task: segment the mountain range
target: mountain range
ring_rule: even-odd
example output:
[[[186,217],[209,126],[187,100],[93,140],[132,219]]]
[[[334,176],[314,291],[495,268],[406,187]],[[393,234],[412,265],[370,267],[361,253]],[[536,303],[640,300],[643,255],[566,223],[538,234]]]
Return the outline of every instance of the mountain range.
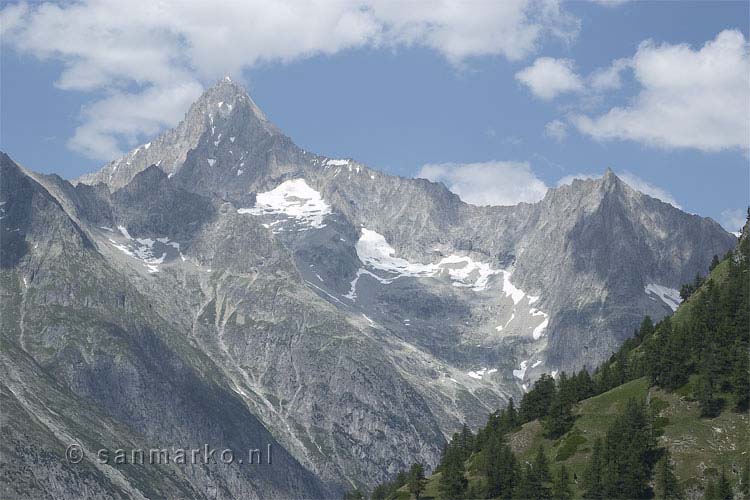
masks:
[[[328,158],[300,148],[270,122],[241,86],[226,77],[199,97],[180,124],[93,173],[72,181],[27,170],[3,153],[0,159],[0,251],[3,379],[2,474],[15,489],[10,496],[77,498],[80,491],[101,497],[323,498],[356,486],[373,486],[414,462],[436,465],[447,438],[464,423],[476,427],[512,397],[518,399],[540,374],[596,367],[632,334],[645,314],[657,320],[678,308],[680,285],[707,271],[711,259],[735,246],[736,238],[711,219],[690,214],[633,189],[608,169],[602,177],[550,189],[542,201],[508,206],[470,206],[438,182],[387,175],[351,159]],[[274,448],[273,465],[259,466],[212,464],[201,467],[112,466],[96,462],[90,452],[99,448],[196,446],[205,443],[220,449]],[[63,455],[70,442],[79,442],[87,453],[81,464],[67,464]]]

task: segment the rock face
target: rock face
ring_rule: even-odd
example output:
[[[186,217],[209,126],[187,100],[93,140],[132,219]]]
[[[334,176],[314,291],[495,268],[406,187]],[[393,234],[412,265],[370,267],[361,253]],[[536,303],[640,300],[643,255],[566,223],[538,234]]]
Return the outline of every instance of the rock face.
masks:
[[[4,155],[0,155],[2,237],[0,277],[2,281],[2,330],[0,356],[3,378],[0,388],[3,402],[2,485],[4,498],[79,498],[83,495],[104,498],[182,497],[205,498],[326,497],[334,493],[294,459],[249,409],[212,360],[194,346],[189,334],[168,323],[156,312],[152,301],[137,290],[115,262],[98,251],[101,244],[75,221],[53,194]],[[134,464],[110,465],[98,463],[97,450],[109,449],[113,460],[116,449],[149,449],[200,448],[204,445],[245,455],[251,449],[272,450],[272,465],[229,465],[215,461],[193,466]],[[74,442],[82,445],[87,457],[81,464],[70,464],[65,458],[65,449]]]
[[[725,253],[737,241],[714,221],[688,214],[634,190],[609,171],[602,177],[550,190],[541,202],[510,207],[478,207],[466,204],[440,184],[386,175],[350,159],[331,159],[303,151],[271,124],[241,87],[226,78],[204,94],[179,126],[73,185],[59,178],[23,171],[3,157],[2,213],[3,333],[5,371],[13,374],[2,394],[20,415],[65,411],[111,434],[90,436],[84,430],[46,417],[3,428],[18,443],[20,433],[36,436],[28,462],[43,452],[58,457],[65,438],[167,444],[182,440],[207,440],[218,448],[267,440],[279,448],[279,462],[263,474],[227,467],[188,473],[178,467],[136,480],[140,470],[120,470],[118,477],[88,462],[84,473],[51,459],[43,480],[26,466],[10,468],[16,478],[64,496],[81,484],[113,496],[193,495],[211,488],[220,496],[313,497],[382,481],[414,461],[435,465],[446,438],[463,423],[482,425],[488,413],[520,394],[541,373],[594,367],[628,337],[646,313],[657,319],[676,307],[675,288],[706,269],[713,255]],[[12,457],[20,452],[6,446],[2,452]]]

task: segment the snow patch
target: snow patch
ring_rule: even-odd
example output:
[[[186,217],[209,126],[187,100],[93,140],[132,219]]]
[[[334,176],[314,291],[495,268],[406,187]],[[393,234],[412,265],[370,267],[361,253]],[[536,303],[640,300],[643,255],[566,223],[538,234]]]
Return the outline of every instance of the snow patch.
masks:
[[[120,225],[118,225],[118,229],[125,238],[129,240],[133,240],[132,239],[128,231],[124,226]]]
[[[545,319],[536,327],[534,329],[532,333],[533,339],[536,340],[540,338],[544,333],[544,331],[547,327],[549,322],[549,318],[548,318],[545,313]]]
[[[186,260],[181,251],[179,243],[170,241],[169,238],[164,237],[154,238],[133,238],[124,226],[118,226],[118,228],[127,241],[126,244],[119,243],[112,238],[108,238],[111,245],[126,255],[140,260],[147,269],[149,273],[155,273],[159,272],[159,265],[164,263],[167,256],[167,251],[162,246],[166,246],[176,249],[182,261]],[[157,241],[162,247],[160,252],[154,248]]]
[[[486,375],[488,375],[497,372],[497,369],[488,369],[484,367],[480,369],[475,371],[470,371],[466,374],[470,377],[478,380],[482,380],[482,378]]]
[[[647,285],[644,290],[646,294],[655,295],[675,312],[681,302],[681,298],[678,290],[670,288],[665,286],[652,283]]]
[[[319,192],[313,189],[302,179],[293,179],[282,183],[271,191],[257,194],[255,207],[238,209],[239,214],[249,214],[258,216],[269,215],[283,216],[305,226],[302,230],[312,228],[320,228],[325,227],[324,220],[327,215],[331,214],[331,208],[324,200]],[[279,233],[282,228],[274,231]]]
[[[514,376],[520,380],[523,381],[529,362],[527,359],[526,361],[522,361],[520,364],[520,368],[516,370],[513,370],[513,376]]]
[[[330,159],[326,161],[326,166],[345,166],[349,164],[349,160],[341,159]]]

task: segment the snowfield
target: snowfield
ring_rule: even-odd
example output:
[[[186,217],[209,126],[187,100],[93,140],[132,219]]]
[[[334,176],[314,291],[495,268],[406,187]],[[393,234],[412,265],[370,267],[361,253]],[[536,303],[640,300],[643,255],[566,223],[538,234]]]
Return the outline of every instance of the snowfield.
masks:
[[[325,227],[324,220],[326,216],[331,214],[331,208],[323,199],[320,193],[309,186],[304,179],[293,179],[284,182],[272,190],[257,194],[255,207],[238,209],[239,214],[249,214],[257,216],[270,215],[282,216],[295,221],[304,229]],[[278,228],[273,232],[281,232],[283,228]]]

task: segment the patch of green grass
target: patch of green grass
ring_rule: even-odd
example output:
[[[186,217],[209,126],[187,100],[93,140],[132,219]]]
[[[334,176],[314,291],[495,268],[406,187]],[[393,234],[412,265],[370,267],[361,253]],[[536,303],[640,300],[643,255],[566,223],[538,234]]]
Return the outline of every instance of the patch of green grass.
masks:
[[[564,437],[555,457],[555,461],[559,462],[567,460],[577,452],[579,446],[587,442],[585,439],[577,428],[574,428]]]

